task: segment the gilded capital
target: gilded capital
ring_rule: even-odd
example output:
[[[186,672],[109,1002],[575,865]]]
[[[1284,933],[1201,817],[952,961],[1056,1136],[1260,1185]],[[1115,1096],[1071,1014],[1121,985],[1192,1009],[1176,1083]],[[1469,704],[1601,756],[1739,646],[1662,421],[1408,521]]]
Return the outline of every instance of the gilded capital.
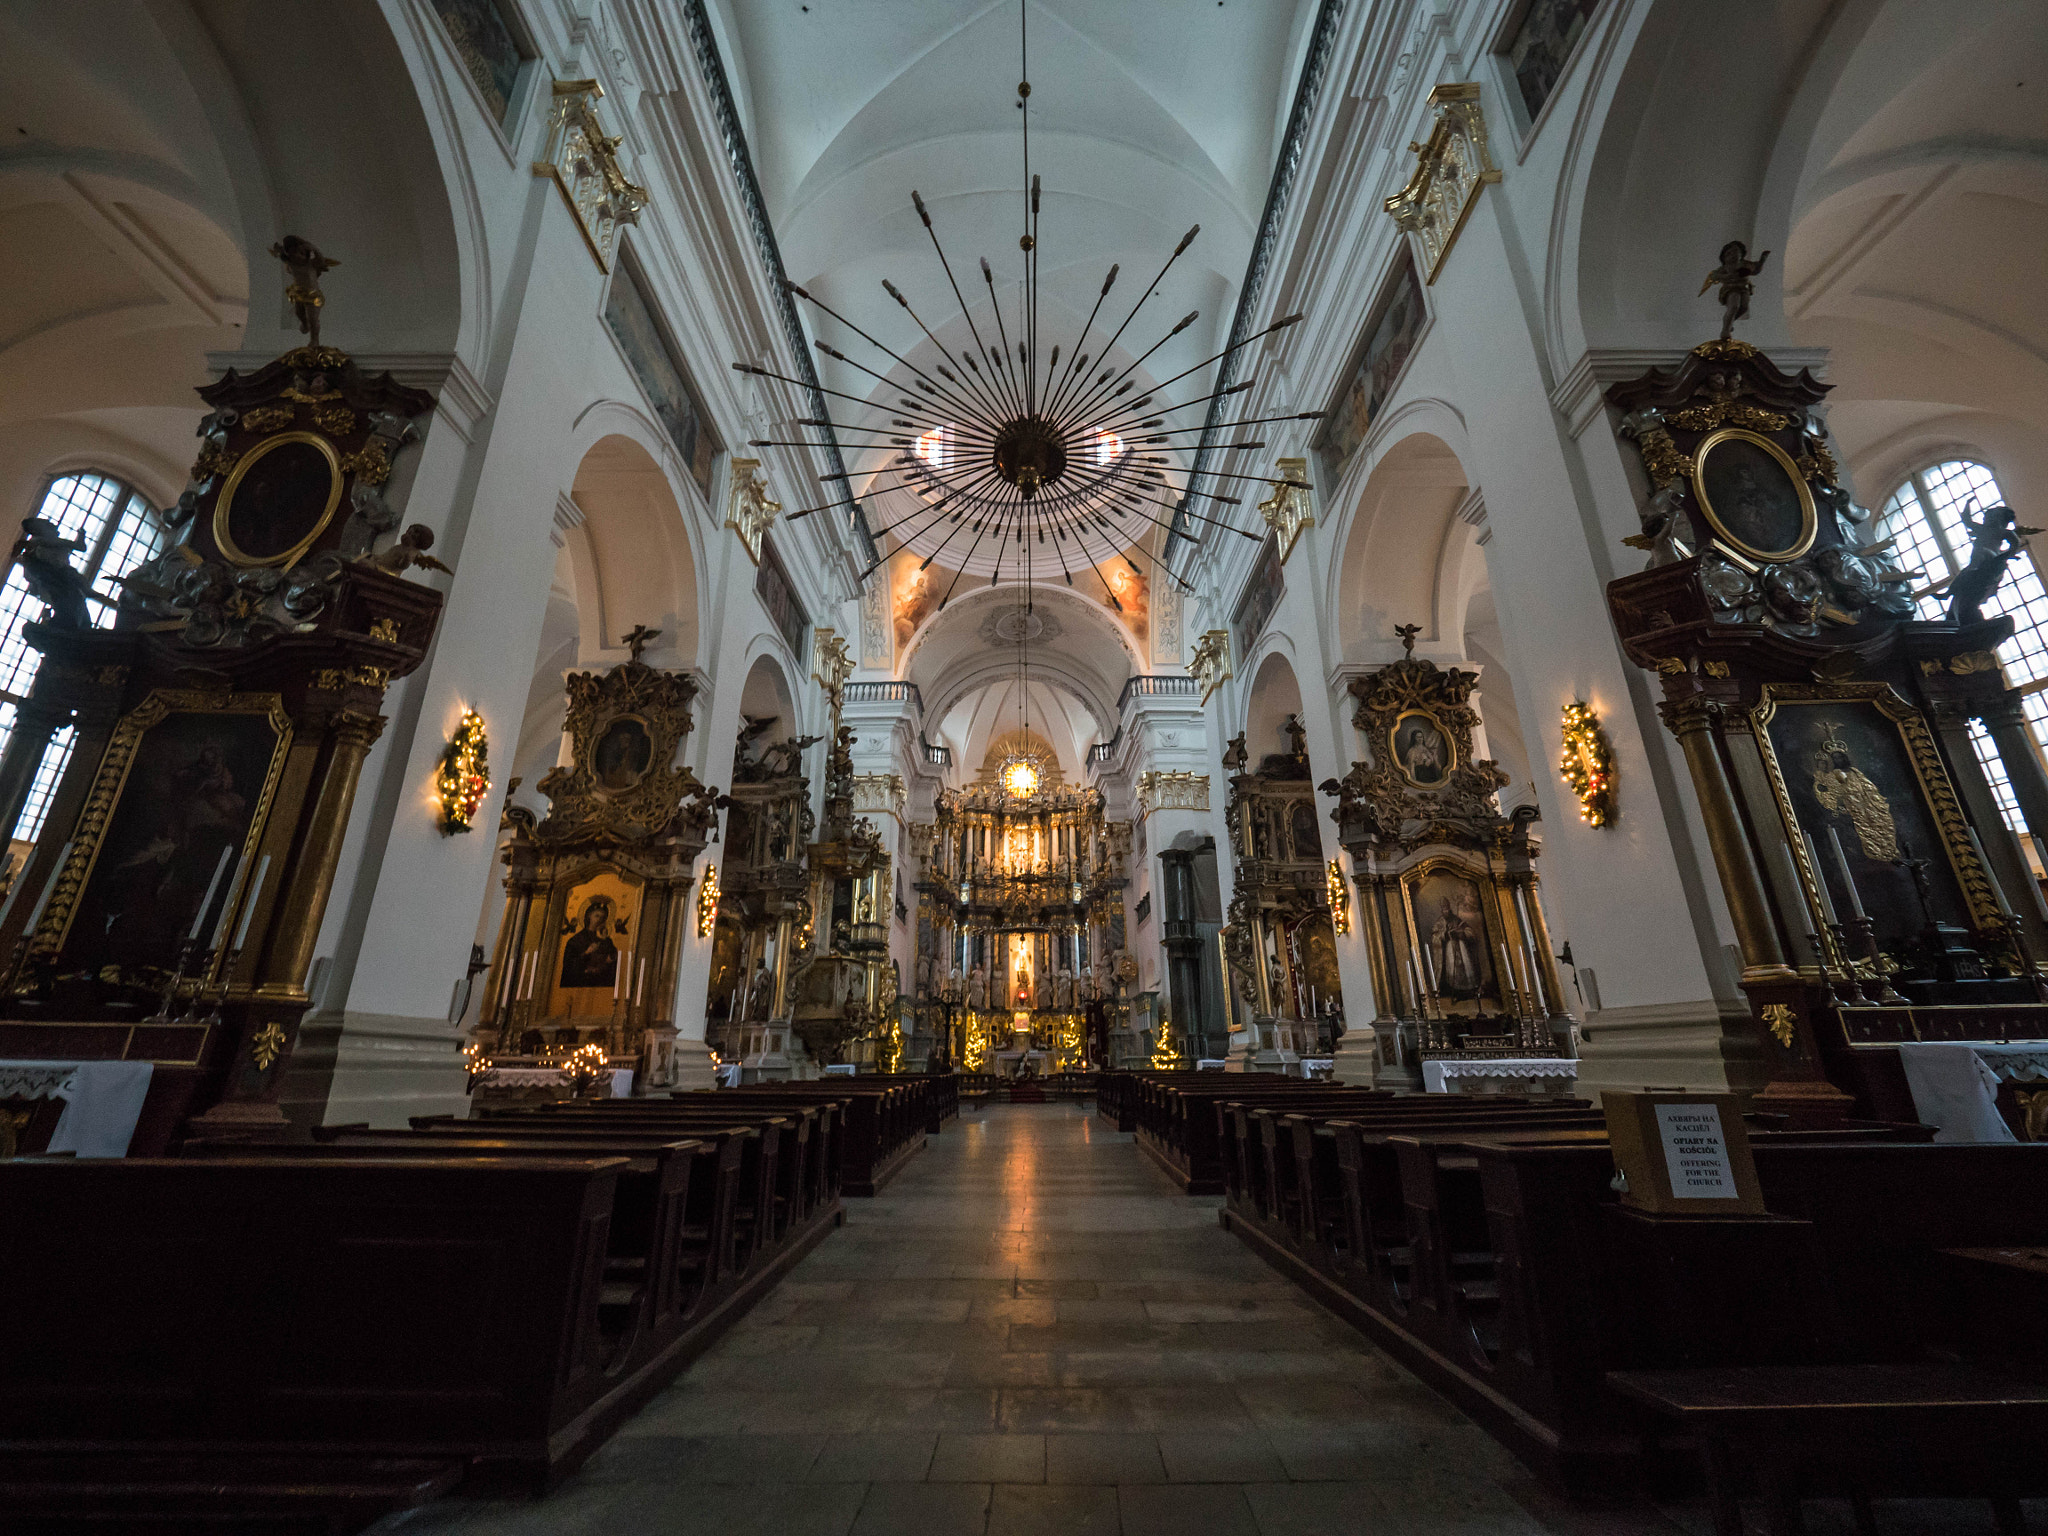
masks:
[[[731,464],[731,477],[725,525],[735,530],[754,564],[759,565],[766,532],[782,509],[782,504],[767,495],[767,481],[759,474],[760,462],[753,459],[735,458]]]
[[[601,270],[609,271],[620,226],[634,223],[649,203],[649,193],[626,176],[616,154],[623,137],[604,134],[594,105],[605,94],[597,80],[556,81],[553,85],[548,137],[543,158],[533,163],[534,174],[554,180]]]
[[[1402,190],[1382,204],[1400,227],[1414,234],[1421,249],[1426,280],[1432,284],[1484,184],[1500,181],[1501,171],[1491,162],[1478,82],[1440,84],[1427,98],[1436,118],[1428,140],[1409,146],[1418,157],[1415,170]]]
[[[1279,557],[1284,564],[1303,529],[1313,525],[1314,521],[1306,458],[1284,458],[1277,461],[1278,478],[1274,482],[1271,494],[1258,504],[1258,510],[1276,539]]]

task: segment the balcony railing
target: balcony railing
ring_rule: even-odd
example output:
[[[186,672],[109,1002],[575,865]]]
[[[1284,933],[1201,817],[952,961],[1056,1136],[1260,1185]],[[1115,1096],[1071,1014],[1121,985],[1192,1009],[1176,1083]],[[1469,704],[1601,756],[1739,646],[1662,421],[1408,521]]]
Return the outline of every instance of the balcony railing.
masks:
[[[879,702],[907,702],[915,705],[921,714],[923,708],[920,691],[914,683],[902,681],[862,682],[850,682],[845,685],[845,700],[850,703]]]
[[[1200,693],[1198,680],[1191,676],[1165,675],[1133,675],[1126,682],[1119,696],[1117,708],[1120,714],[1133,697],[1172,697],[1198,698]]]
[[[921,739],[920,743],[922,747],[925,761],[931,765],[943,768],[952,766],[953,755],[949,747],[937,745]]]

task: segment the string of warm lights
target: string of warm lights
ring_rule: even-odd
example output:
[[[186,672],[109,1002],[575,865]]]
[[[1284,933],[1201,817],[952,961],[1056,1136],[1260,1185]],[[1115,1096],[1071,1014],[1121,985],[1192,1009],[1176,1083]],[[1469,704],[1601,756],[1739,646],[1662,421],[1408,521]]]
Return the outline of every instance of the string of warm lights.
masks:
[[[696,916],[697,935],[702,939],[712,934],[716,921],[721,893],[716,864],[707,864],[698,897]]]
[[[1329,859],[1326,875],[1328,899],[1334,932],[1339,935],[1349,934],[1351,928],[1350,899],[1338,859]]]
[[[440,828],[445,834],[470,831],[475,815],[490,788],[487,757],[488,741],[484,720],[475,710],[466,707],[440,762],[436,777],[436,795],[441,809]]]
[[[1579,801],[1581,819],[1595,828],[1609,825],[1618,813],[1615,803],[1615,769],[1610,745],[1595,711],[1583,701],[1573,701],[1562,708],[1563,744],[1558,771]]]

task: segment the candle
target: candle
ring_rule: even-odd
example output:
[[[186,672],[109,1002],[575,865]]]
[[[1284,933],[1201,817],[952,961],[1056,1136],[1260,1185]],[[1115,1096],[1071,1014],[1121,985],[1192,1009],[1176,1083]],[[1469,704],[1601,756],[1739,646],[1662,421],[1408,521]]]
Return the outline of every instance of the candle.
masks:
[[[1502,941],[1498,946],[1501,961],[1504,993],[1513,993],[1513,997],[1503,996],[1503,1009],[1513,1006],[1519,1012],[1521,1003],[1520,988],[1516,985],[1512,963],[1507,945]]]
[[[538,954],[537,950],[528,953],[522,968],[518,997],[521,1001],[531,996],[531,977]]]
[[[1420,977],[1412,952],[1408,957],[1409,981],[1418,1017],[1422,1015],[1424,1008],[1424,995]]]
[[[1837,926],[1839,922],[1816,847],[1809,833],[1802,829],[1800,833],[1807,859],[1811,867],[1818,890],[1823,919],[1830,928]]]
[[[615,963],[615,969],[613,995],[615,1003],[619,998],[623,980],[631,976],[632,952],[629,948],[623,958],[623,963]]]
[[[1844,881],[1849,902],[1853,916],[1858,921],[1867,917],[1836,828],[1830,824],[1828,834],[1834,855]]]
[[[220,949],[226,936],[235,908],[235,892],[241,884],[243,873],[248,868],[248,857],[246,853],[238,864],[234,874],[228,881],[227,895],[222,902],[219,914],[209,942],[209,949],[215,951]]]
[[[195,912],[187,938],[188,943],[197,940],[207,911],[211,906],[233,851],[230,846],[224,846],[202,901]]]
[[[271,859],[268,854],[261,856],[243,904],[241,920],[237,928],[233,946],[236,951],[242,950],[247,937]]]
[[[645,957],[641,957],[636,989],[636,1000],[644,1002],[645,979],[647,962]]]
[[[64,868],[73,844],[68,840],[59,851],[50,873],[23,930],[24,938],[34,934],[53,892],[59,876]]]
[[[1991,890],[1997,907],[2001,915],[2009,919],[2015,915],[2007,901],[2001,885],[1992,870],[1976,829],[1966,824],[1965,830],[1978,863]]]

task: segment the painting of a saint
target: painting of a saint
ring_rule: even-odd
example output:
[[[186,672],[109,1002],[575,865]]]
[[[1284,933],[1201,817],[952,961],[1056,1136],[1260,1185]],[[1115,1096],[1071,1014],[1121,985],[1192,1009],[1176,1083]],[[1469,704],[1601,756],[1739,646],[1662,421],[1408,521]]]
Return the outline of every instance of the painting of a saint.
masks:
[[[1805,541],[1808,522],[1800,485],[1767,447],[1746,437],[1730,437],[1711,444],[1699,463],[1699,484],[1712,519],[1746,553],[1761,555],[1789,555]]]
[[[178,713],[168,717],[144,733],[65,938],[61,962],[66,970],[171,965],[226,854],[224,874],[201,924],[200,941],[208,939],[244,848],[278,742],[276,730],[263,713]]]
[[[1412,907],[1417,934],[1423,946],[1436,995],[1447,1004],[1463,1004],[1462,1013],[1479,1009],[1483,999],[1497,998],[1493,967],[1489,958],[1486,926],[1478,884],[1468,876],[1441,869],[1427,875],[1413,888]]]
[[[1411,711],[1400,715],[1390,733],[1390,744],[1394,761],[1399,770],[1412,784],[1427,788],[1443,785],[1455,764],[1455,749],[1443,730],[1433,717],[1420,711]]]
[[[651,764],[652,741],[645,723],[635,717],[621,717],[611,723],[597,742],[593,755],[593,771],[600,787],[616,792],[630,789],[639,783]]]
[[[611,932],[614,908],[612,899],[607,896],[594,896],[584,904],[576,929],[564,946],[559,985],[563,987],[613,987],[616,982],[619,953]]]

